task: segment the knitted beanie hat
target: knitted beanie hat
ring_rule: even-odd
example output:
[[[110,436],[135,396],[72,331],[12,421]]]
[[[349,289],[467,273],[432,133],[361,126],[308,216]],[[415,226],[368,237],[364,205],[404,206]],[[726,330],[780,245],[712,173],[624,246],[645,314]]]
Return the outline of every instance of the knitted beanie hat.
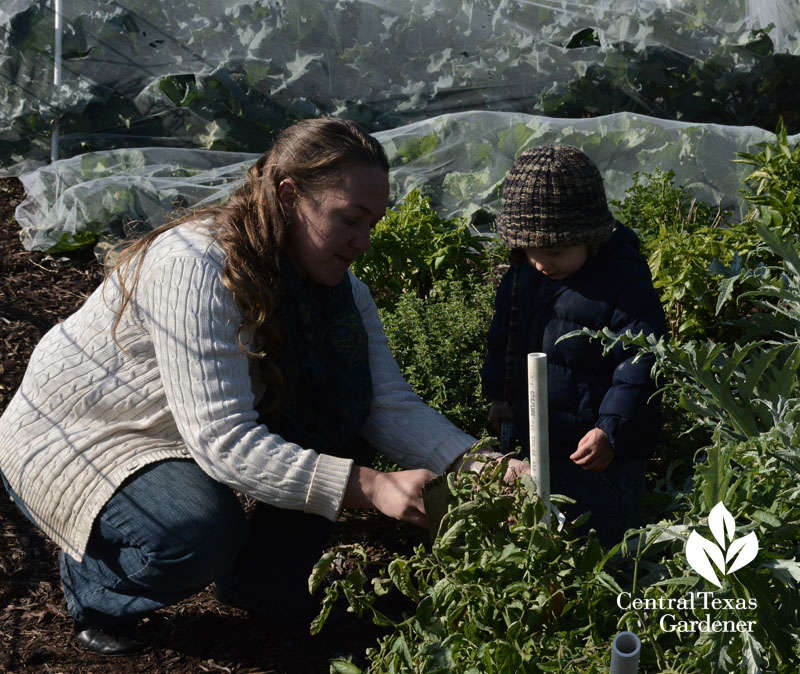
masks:
[[[516,160],[505,181],[501,210],[496,223],[500,238],[510,249],[530,247],[552,248],[586,244],[591,245],[602,243],[611,236],[615,221],[608,208],[602,177],[591,159],[579,149],[565,145],[547,145],[526,150]]]

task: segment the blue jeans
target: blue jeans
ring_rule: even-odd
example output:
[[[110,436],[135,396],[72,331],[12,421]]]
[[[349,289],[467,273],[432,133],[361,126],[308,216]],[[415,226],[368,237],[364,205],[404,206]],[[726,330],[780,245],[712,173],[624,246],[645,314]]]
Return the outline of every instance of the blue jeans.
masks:
[[[550,460],[550,485],[551,493],[563,494],[576,500],[576,504],[565,507],[567,517],[570,521],[586,511],[591,511],[591,516],[581,533],[594,527],[603,546],[610,547],[621,541],[627,529],[641,527],[642,501],[644,494],[647,459],[623,459],[615,458],[604,472],[588,471],[570,461]]]
[[[303,618],[310,613],[307,579],[314,562],[318,559],[333,525],[323,518],[259,504],[249,521],[236,495],[227,487],[213,480],[191,460],[169,460],[147,466],[129,478],[106,504],[94,524],[82,562],[60,553],[61,578],[69,612],[76,621],[101,625],[117,620],[135,620],[159,608],[176,603],[217,581],[227,596],[246,608],[261,609],[265,604],[281,616],[288,603],[290,610],[303,606]],[[19,508],[27,514],[24,504],[11,492]]]

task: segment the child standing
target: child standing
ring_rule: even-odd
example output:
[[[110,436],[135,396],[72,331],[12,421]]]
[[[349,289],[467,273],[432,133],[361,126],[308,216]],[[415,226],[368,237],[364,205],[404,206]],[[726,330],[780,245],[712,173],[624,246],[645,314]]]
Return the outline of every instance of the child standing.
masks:
[[[583,328],[661,335],[666,333],[666,320],[635,232],[615,220],[609,211],[601,175],[587,155],[573,146],[557,145],[529,149],[520,155],[506,178],[497,231],[510,250],[511,266],[499,285],[482,376],[484,394],[491,400],[490,421],[497,430],[503,420],[513,420],[513,435],[528,453],[527,353],[547,353],[551,490],[577,500],[575,506],[567,508],[569,517],[591,510],[588,527],[596,529],[602,542],[609,547],[619,541],[627,529],[640,524],[647,460],[652,452],[659,423],[659,406],[651,378],[652,356],[633,361],[637,351],[617,346],[604,358],[601,345],[582,336],[557,342],[562,335]]]

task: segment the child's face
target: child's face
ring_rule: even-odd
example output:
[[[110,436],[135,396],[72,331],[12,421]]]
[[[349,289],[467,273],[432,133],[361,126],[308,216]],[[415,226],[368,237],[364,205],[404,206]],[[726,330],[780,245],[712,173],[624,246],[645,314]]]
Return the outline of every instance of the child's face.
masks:
[[[552,279],[559,280],[566,278],[580,269],[588,259],[589,250],[587,245],[577,245],[559,248],[545,248],[529,247],[525,249],[526,256],[529,263],[540,272]]]

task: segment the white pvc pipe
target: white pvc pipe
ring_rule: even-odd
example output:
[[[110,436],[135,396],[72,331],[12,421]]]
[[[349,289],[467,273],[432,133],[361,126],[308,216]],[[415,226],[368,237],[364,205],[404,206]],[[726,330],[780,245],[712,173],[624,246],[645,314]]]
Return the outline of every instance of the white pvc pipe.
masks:
[[[532,477],[536,486],[538,495],[549,507],[550,495],[549,431],[548,424],[547,354],[535,352],[528,354],[529,427],[530,451],[530,460]]]
[[[54,72],[53,83],[57,91],[60,87],[62,82],[62,0],[54,0],[55,28],[54,61]],[[55,118],[53,131],[51,139],[51,161],[54,162],[58,160],[59,156],[59,121]]]
[[[623,631],[618,634],[612,643],[611,654],[611,662],[609,674],[637,674],[639,661],[641,650],[641,642],[637,635],[628,631]]]

